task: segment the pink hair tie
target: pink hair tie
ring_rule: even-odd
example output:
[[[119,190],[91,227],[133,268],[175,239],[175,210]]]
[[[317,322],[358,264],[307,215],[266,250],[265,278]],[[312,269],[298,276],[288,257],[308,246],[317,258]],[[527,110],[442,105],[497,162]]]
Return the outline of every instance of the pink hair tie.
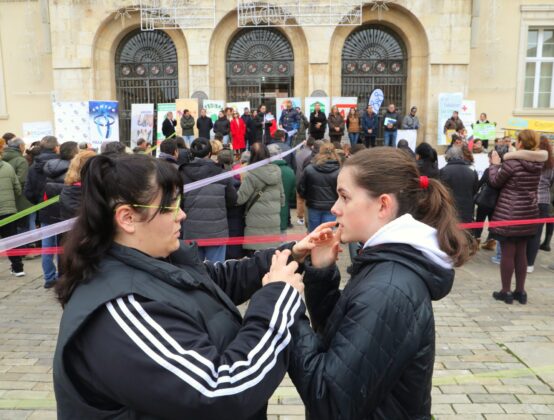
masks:
[[[426,176],[420,176],[419,182],[420,184],[420,188],[426,190],[428,189],[429,185],[429,178]]]

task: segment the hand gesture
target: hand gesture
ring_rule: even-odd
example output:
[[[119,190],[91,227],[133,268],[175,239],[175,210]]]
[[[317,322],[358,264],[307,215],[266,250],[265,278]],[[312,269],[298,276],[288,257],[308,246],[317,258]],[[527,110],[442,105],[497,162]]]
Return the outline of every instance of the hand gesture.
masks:
[[[294,245],[292,249],[292,255],[297,262],[302,263],[306,257],[310,254],[311,250],[315,248],[318,244],[330,238],[333,234],[332,227],[334,227],[336,223],[334,222],[329,222],[320,225],[313,231],[306,236],[301,240]]]
[[[494,165],[500,165],[501,163],[501,159],[499,155],[495,149],[492,153],[491,158],[491,163]]]
[[[291,254],[290,250],[279,251],[277,250],[272,258],[272,263],[269,272],[263,277],[262,282],[264,286],[270,283],[283,281],[289,284],[296,289],[299,293],[303,293],[304,289],[304,285],[302,282],[302,275],[295,272],[298,268],[298,263],[294,261],[288,264],[286,264]]]
[[[316,268],[324,268],[333,265],[338,259],[338,254],[342,251],[340,247],[342,229],[340,228],[333,232],[324,234],[321,238],[314,239],[314,246],[311,251],[311,257],[312,265]],[[326,229],[335,226],[337,222],[329,222],[321,225],[318,228]]]

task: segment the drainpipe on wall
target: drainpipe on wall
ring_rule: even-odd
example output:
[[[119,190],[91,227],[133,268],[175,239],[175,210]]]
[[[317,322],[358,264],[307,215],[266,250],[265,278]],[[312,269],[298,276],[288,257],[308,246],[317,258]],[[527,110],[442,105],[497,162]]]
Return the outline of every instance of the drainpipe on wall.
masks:
[[[480,9],[480,0],[472,0],[472,8],[471,29],[471,33],[470,48],[477,48],[478,42],[479,29]]]

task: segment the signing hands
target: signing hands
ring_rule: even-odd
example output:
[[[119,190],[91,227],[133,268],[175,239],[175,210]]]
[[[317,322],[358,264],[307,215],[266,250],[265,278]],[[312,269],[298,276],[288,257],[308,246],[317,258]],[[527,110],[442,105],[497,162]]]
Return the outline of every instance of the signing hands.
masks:
[[[289,250],[280,251],[278,249],[272,257],[272,263],[269,272],[263,277],[262,282],[264,286],[270,283],[275,282],[283,281],[289,284],[296,289],[299,293],[303,293],[304,289],[304,285],[302,282],[302,275],[295,272],[298,268],[298,263],[295,261],[288,263],[287,262],[291,254]]]
[[[336,226],[336,222],[328,222],[322,224],[295,245],[292,249],[292,254],[296,261],[303,262],[307,255],[311,253],[311,259],[312,265],[316,268],[321,268],[331,266],[337,261],[339,252],[343,252],[340,247],[341,233],[341,228],[337,228],[334,232],[332,228]]]

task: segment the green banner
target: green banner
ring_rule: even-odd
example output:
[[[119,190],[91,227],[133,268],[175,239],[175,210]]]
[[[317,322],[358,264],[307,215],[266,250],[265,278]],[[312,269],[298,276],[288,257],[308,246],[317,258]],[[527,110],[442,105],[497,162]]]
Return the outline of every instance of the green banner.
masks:
[[[37,211],[49,206],[59,201],[59,195],[48,199],[48,200],[31,207],[1,220],[0,221],[0,227],[1,227],[18,220]]]
[[[489,140],[494,140],[496,137],[496,125],[488,123],[483,123],[481,124],[474,124],[472,128],[473,128],[473,133],[474,139]]]

